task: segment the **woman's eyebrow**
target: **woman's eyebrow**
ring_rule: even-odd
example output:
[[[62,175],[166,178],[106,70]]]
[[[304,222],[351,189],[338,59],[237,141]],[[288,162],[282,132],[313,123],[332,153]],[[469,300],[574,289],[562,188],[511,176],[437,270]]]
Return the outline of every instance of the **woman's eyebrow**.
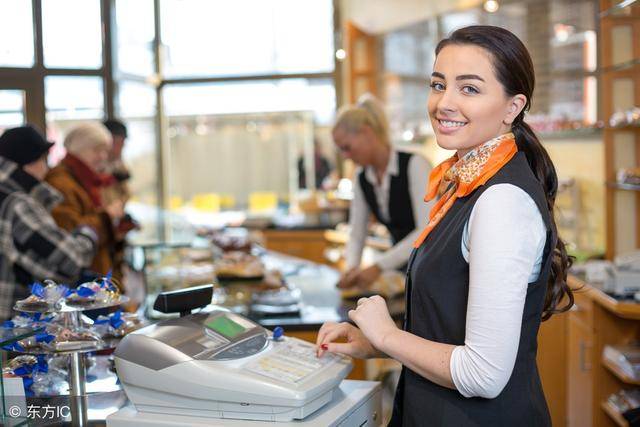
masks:
[[[483,82],[485,82],[485,80],[481,77],[477,75],[473,74],[463,74],[465,75],[460,75],[456,77],[456,80],[479,80]],[[439,72],[432,72],[432,77],[442,78],[440,79],[446,80],[444,74],[443,74]]]
[[[456,80],[479,80],[483,82],[485,82],[485,80],[479,76],[474,74],[463,74],[465,75],[460,75],[456,77]]]

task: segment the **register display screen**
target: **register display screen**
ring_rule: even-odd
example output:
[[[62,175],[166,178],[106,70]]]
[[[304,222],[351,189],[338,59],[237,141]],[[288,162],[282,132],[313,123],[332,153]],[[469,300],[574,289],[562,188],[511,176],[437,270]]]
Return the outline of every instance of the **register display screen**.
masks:
[[[225,316],[220,316],[213,319],[213,320],[206,324],[207,327],[220,334],[230,339],[231,339],[241,334],[248,329],[237,323],[229,318]]]

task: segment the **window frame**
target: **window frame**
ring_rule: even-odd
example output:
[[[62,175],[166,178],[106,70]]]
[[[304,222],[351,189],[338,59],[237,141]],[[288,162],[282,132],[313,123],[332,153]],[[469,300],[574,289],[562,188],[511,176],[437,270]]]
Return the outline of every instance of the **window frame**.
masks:
[[[133,75],[115,70],[117,51],[116,0],[99,0],[102,31],[102,66],[95,69],[61,68],[46,68],[44,62],[42,0],[32,0],[32,13],[34,37],[34,63],[32,67],[0,67],[0,80],[2,89],[20,89],[25,91],[27,99],[26,106],[26,120],[44,132],[46,128],[45,79],[49,76],[96,76],[102,78],[104,101],[104,119],[117,118],[116,101],[119,81],[133,81],[148,84],[156,89],[156,101],[155,122],[157,157],[157,193],[158,207],[162,210],[168,207],[165,154],[168,143],[165,132],[167,120],[164,116],[162,101],[162,90],[168,85],[177,85],[197,83],[220,83],[259,80],[277,80],[303,78],[314,79],[329,79],[333,81],[336,95],[336,110],[342,103],[341,62],[334,56],[334,72],[255,75],[233,75],[221,77],[173,78],[165,79],[162,72],[161,55],[161,0],[153,0],[154,19],[153,64],[154,75],[148,76]],[[340,32],[339,0],[331,0],[333,9],[333,23],[334,49],[340,48],[341,37]],[[161,240],[165,240],[164,218],[161,214],[159,235]]]

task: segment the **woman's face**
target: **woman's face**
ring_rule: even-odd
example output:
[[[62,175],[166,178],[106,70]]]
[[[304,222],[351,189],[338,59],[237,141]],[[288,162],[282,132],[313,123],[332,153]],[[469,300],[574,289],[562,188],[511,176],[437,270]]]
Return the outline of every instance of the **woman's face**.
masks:
[[[336,128],[332,133],[334,142],[344,158],[349,159],[361,166],[365,166],[370,165],[373,157],[373,152],[376,148],[376,140],[375,135],[371,129],[367,126],[363,126],[359,132],[351,132],[340,127]]]
[[[441,50],[436,58],[431,79],[431,91],[428,102],[428,110],[438,145],[446,149],[457,150],[460,157],[479,145],[509,131],[512,123],[526,103],[526,98],[523,94],[509,98],[495,75],[490,55],[482,48],[471,45],[448,45]]]
[[[78,152],[76,156],[82,160],[88,167],[96,172],[101,173],[106,172],[111,149],[111,141],[107,143],[101,143],[92,147],[88,147]]]

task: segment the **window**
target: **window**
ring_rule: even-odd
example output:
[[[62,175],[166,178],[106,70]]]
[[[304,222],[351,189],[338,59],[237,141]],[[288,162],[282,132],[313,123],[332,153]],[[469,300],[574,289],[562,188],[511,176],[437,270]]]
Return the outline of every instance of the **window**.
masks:
[[[169,78],[204,76],[256,75],[288,73],[330,72],[334,70],[333,44],[333,9],[331,0],[238,0],[231,2],[220,0],[161,0],[161,36],[164,49],[163,73]]]
[[[117,41],[115,62],[117,70],[122,73],[148,77],[155,72],[154,62],[153,43],[155,31],[154,26],[154,0],[117,0],[116,5],[116,33]]]
[[[45,80],[45,98],[47,129],[47,137],[57,144],[50,150],[49,159],[52,165],[58,163],[65,155],[63,144],[64,137],[69,129],[81,122],[91,120],[102,120],[104,116],[104,99],[102,78],[98,77],[70,76],[47,76]]]
[[[127,127],[128,134],[123,153],[123,158],[128,168],[132,173],[128,184],[132,197],[127,205],[127,209],[143,226],[136,239],[143,241],[155,241],[159,239],[158,233],[159,215],[157,208],[159,204],[158,193],[158,179],[159,173],[156,125],[155,121],[156,113],[156,88],[144,83],[126,81],[119,84],[116,102],[117,117],[123,121]]]
[[[168,85],[163,92],[163,96],[165,112],[168,116],[199,115],[253,112],[293,111],[314,111],[317,122],[321,124],[328,124],[332,121],[335,110],[335,89],[332,81],[328,79],[279,79],[270,80],[197,84]]]
[[[102,26],[99,0],[42,0],[43,41],[44,55],[44,65],[49,68],[61,68],[96,69],[102,67]]]
[[[32,4],[31,0],[3,0],[0,4],[0,66],[5,67],[32,67],[34,63],[34,41],[32,11]]]
[[[0,90],[0,135],[5,129],[23,125],[25,121],[25,93],[21,90]]]

